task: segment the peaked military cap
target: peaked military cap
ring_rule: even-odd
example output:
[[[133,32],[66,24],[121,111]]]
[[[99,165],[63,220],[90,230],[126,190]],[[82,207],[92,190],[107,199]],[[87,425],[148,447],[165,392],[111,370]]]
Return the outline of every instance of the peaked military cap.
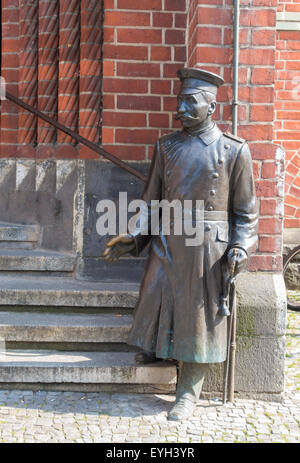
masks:
[[[216,74],[202,69],[194,68],[180,68],[177,73],[177,74],[180,79],[182,84],[181,89],[181,93],[188,94],[194,94],[202,90],[215,94],[217,93],[217,88],[223,84],[224,80],[220,76]]]

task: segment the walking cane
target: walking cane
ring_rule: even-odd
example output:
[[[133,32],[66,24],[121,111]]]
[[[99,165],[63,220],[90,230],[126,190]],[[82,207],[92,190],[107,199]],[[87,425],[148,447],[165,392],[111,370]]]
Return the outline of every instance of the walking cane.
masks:
[[[227,344],[227,353],[224,371],[223,392],[223,404],[227,403],[227,392],[228,394],[228,401],[233,403],[234,397],[234,385],[235,363],[236,341],[236,299],[235,276],[235,271],[237,251],[235,248],[233,251],[233,258],[229,273],[230,273],[228,280],[229,292],[228,290],[230,316],[229,320],[229,324]]]

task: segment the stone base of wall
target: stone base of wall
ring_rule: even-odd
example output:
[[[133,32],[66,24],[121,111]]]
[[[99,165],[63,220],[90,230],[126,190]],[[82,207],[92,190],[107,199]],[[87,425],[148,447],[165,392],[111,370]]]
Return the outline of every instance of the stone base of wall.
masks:
[[[77,160],[57,160],[53,159],[39,160],[21,158],[19,159],[0,159],[0,221],[5,223],[39,225],[41,232],[39,247],[46,249],[72,251],[73,245],[73,208],[74,198],[77,194],[79,172]]]
[[[235,389],[238,397],[247,397],[255,399],[280,400],[284,389],[285,332],[286,328],[286,291],[282,274],[276,273],[250,272],[239,275],[237,279],[237,296],[238,300],[237,319],[237,349],[236,356]],[[209,392],[209,396],[216,396],[220,397],[220,393],[223,389],[223,364],[216,364],[211,367],[209,375],[204,384],[204,393]]]

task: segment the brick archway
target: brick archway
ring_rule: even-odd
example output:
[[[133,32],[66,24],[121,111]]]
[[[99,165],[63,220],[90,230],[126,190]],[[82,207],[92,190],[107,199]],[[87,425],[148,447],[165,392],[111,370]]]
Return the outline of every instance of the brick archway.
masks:
[[[300,228],[300,162],[300,148],[291,158],[286,164],[285,187],[285,228]]]

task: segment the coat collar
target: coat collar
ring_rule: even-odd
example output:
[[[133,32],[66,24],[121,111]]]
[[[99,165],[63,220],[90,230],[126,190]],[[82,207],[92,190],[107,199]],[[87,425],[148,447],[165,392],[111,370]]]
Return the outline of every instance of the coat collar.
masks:
[[[220,137],[221,133],[222,133],[215,123],[213,123],[213,125],[205,131],[198,134],[190,134],[190,136],[192,136],[200,138],[203,142],[204,144],[208,145],[210,144]],[[188,131],[186,131],[184,132],[188,134]]]
[[[213,142],[220,137],[221,133],[222,133],[215,123],[214,123],[213,127],[202,133],[197,136],[207,145],[211,144]]]

